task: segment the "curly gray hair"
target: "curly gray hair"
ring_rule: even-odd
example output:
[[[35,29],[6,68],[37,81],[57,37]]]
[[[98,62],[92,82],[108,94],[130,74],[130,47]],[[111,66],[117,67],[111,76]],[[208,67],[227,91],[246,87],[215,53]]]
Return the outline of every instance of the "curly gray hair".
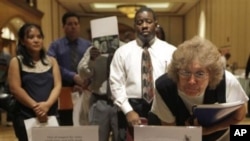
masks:
[[[223,63],[221,59],[221,55],[218,50],[216,46],[208,40],[202,38],[198,36],[196,36],[191,39],[186,41],[178,46],[172,57],[172,60],[168,68],[168,75],[173,81],[177,82],[179,81],[179,77],[178,73],[180,69],[184,69],[195,60],[199,61],[200,65],[208,70],[209,74],[209,85],[208,83],[209,88],[213,89],[219,84],[222,79],[224,72]]]

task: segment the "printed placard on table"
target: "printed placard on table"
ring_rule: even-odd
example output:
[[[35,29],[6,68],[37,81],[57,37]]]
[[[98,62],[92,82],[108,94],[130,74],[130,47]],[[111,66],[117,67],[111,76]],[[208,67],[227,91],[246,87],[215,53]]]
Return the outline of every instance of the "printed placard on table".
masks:
[[[98,126],[92,125],[94,126],[69,126],[51,127],[46,127],[40,128],[38,127],[32,128],[32,141],[99,141],[98,130]]]
[[[197,126],[155,126],[139,125],[141,126],[135,126],[134,129],[134,140],[137,141],[201,141],[202,139],[202,128]]]

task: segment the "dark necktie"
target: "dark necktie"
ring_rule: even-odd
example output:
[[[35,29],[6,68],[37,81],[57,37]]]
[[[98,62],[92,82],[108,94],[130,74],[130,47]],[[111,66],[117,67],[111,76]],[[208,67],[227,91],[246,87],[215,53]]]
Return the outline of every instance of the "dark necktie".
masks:
[[[148,47],[150,46],[144,46],[142,56],[142,69],[141,67],[142,71],[142,95],[143,99],[144,99],[149,103],[151,103],[153,99],[154,95],[153,80],[153,76],[152,76],[153,71],[150,55],[148,51]]]
[[[76,42],[72,42],[71,44],[70,42],[70,49],[71,63],[71,69],[74,71],[78,70],[77,69],[78,61],[78,57],[77,46]]]

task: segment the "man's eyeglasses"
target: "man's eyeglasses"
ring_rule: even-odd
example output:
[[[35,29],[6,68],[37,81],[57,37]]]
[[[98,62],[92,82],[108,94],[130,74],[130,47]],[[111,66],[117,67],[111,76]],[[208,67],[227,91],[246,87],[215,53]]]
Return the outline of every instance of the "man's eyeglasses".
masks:
[[[202,80],[207,78],[208,74],[207,72],[203,71],[198,71],[193,73],[185,70],[179,70],[178,74],[183,78],[187,79],[191,78],[192,75],[194,75],[194,77],[198,80]]]

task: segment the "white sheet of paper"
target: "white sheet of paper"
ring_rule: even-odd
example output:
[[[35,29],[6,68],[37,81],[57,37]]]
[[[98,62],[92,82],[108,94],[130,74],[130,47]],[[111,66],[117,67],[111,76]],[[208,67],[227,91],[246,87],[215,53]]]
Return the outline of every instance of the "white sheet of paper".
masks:
[[[32,141],[31,129],[34,127],[55,127],[59,126],[58,122],[55,116],[48,116],[48,121],[45,123],[41,123],[36,119],[38,118],[32,118],[24,120],[24,122],[28,138],[29,141]]]
[[[80,121],[79,117],[80,118],[81,107],[83,100],[83,95],[85,94],[81,94],[81,96],[80,94],[76,100],[75,98],[75,102],[72,103],[74,103],[73,108],[73,116],[72,114],[73,118],[73,125],[76,126],[80,126],[79,119]],[[72,99],[74,102],[73,96]]]
[[[102,18],[94,19],[90,21],[91,31],[92,38],[100,37],[104,36],[113,35],[117,35],[119,34],[118,25],[118,21],[116,16],[110,16],[112,17],[108,17]]]
[[[153,126],[141,125],[139,126],[135,126],[134,129],[134,140],[137,141],[201,141],[202,139],[202,129],[201,127],[187,126]]]
[[[75,105],[80,98],[80,95],[78,91],[74,92],[72,92],[71,95],[73,105]]]

